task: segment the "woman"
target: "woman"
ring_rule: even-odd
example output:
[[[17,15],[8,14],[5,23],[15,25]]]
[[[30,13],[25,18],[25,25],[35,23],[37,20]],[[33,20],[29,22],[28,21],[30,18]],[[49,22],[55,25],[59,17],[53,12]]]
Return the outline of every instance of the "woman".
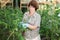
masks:
[[[24,35],[25,39],[28,40],[41,40],[40,37],[39,31],[40,25],[41,17],[36,11],[38,8],[38,3],[34,0],[30,1],[30,3],[28,5],[28,7],[29,11],[24,14],[23,20],[24,24],[22,25],[26,27],[24,28],[28,28]]]

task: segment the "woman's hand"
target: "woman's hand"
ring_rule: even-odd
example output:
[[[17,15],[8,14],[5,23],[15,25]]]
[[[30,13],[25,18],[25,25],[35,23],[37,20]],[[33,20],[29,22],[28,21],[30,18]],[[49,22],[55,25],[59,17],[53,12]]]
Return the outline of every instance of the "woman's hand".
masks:
[[[27,23],[23,23],[22,25],[24,28],[28,28],[32,30],[34,30],[38,27],[36,26],[34,26]]]
[[[31,25],[27,23],[21,22],[19,23],[21,24],[23,28],[28,28],[32,30],[34,30],[38,27],[37,26]]]
[[[32,30],[38,29],[37,28],[37,26],[29,25],[29,27],[28,28]]]

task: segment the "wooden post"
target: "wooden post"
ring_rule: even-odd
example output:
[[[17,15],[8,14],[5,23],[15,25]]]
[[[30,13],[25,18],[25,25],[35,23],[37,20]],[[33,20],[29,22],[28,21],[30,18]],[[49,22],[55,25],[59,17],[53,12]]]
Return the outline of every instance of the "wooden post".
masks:
[[[12,3],[12,7],[13,5],[13,0],[0,0],[1,6],[1,8],[5,6],[6,6],[7,3]]]

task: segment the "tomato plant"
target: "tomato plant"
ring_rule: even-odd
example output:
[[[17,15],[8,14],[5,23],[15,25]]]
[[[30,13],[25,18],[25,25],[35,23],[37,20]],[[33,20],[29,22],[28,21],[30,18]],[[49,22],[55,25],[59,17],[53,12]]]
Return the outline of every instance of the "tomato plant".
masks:
[[[24,40],[24,36],[23,38],[22,33],[25,29],[24,29],[20,27],[19,29],[18,24],[18,23],[22,21],[23,14],[21,10],[18,8],[10,8],[6,7],[8,8],[1,8],[0,11],[0,40]]]

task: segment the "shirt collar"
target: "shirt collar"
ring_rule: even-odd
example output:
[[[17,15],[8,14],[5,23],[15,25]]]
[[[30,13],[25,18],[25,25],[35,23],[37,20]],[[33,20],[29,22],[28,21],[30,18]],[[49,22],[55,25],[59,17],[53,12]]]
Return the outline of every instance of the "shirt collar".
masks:
[[[36,16],[36,12],[31,16],[34,17]],[[29,11],[27,15],[29,16]]]

